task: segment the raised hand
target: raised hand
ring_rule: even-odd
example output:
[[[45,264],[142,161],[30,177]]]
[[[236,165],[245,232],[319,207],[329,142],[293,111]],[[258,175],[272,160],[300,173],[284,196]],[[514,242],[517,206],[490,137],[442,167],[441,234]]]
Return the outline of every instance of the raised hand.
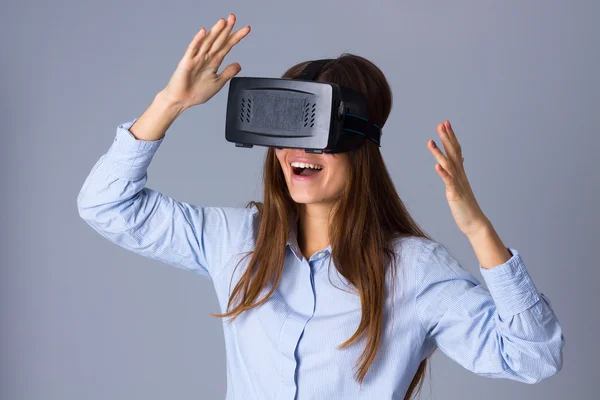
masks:
[[[490,222],[482,211],[476,200],[465,172],[463,164],[464,159],[460,145],[448,120],[437,125],[437,132],[441,139],[446,155],[438,148],[433,140],[428,142],[428,147],[437,161],[435,169],[438,174],[444,182],[446,186],[446,195],[451,212],[459,228],[464,234],[468,236],[479,230]]]
[[[230,50],[236,44],[250,32],[250,26],[246,26],[230,35],[236,20],[235,14],[229,14],[227,20],[220,18],[207,34],[204,27],[197,33],[187,48],[175,71],[167,85],[162,91],[166,98],[186,109],[196,105],[204,103],[214,96],[223,86],[241,70],[240,64],[236,62],[229,65],[219,74],[217,72],[224,58]]]

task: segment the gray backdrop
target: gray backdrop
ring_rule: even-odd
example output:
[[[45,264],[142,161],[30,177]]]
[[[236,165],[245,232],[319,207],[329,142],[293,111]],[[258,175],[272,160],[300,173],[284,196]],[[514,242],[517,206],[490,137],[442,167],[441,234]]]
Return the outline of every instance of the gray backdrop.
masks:
[[[337,56],[346,51],[368,57],[384,71],[393,89],[394,105],[382,138],[382,153],[409,211],[433,238],[449,247],[465,267],[482,280],[471,245],[454,223],[445,198],[443,182],[434,170],[435,160],[425,145],[430,138],[440,142],[434,127],[449,118],[462,144],[467,173],[479,202],[506,245],[519,249],[537,288],[548,296],[565,332],[564,367],[557,375],[536,385],[479,377],[437,351],[421,399],[586,399],[594,397],[598,382],[598,312],[599,166],[592,161],[598,150],[599,102],[598,1],[279,1],[198,2],[194,1],[107,1],[86,3],[72,0],[3,2],[0,17],[0,74],[2,137],[1,156],[0,396],[1,400],[60,399],[223,399],[226,387],[225,352],[221,321],[207,314],[219,311],[212,284],[199,276],[131,253],[105,240],[79,218],[75,199],[94,162],[111,146],[117,125],[141,114],[167,82],[196,31],[233,11],[238,17],[236,28],[251,24],[252,32],[226,56],[223,66],[236,61],[244,67],[239,76],[280,76],[289,66],[303,60]],[[206,104],[187,110],[172,126],[149,171],[148,185],[177,199],[201,205],[243,206],[251,199],[260,200],[263,148],[240,149],[223,139],[227,86]]]

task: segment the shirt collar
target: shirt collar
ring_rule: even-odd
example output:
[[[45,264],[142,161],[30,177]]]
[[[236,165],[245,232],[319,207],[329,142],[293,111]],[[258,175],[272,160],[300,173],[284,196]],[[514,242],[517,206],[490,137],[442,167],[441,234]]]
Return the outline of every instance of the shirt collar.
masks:
[[[289,247],[292,252],[298,261],[302,261],[304,257],[299,247],[298,240],[298,224],[295,219],[295,215],[292,215],[289,221],[288,230],[289,234],[286,246]],[[332,249],[330,244],[327,247],[319,251],[312,255],[310,261],[321,259],[330,254]]]

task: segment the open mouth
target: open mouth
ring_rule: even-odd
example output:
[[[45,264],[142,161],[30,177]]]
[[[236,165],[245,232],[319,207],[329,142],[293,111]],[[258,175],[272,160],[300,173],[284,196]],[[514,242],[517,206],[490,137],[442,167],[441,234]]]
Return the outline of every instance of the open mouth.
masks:
[[[307,177],[314,176],[318,174],[322,171],[323,167],[324,166],[292,162],[291,166],[293,174],[297,176]]]

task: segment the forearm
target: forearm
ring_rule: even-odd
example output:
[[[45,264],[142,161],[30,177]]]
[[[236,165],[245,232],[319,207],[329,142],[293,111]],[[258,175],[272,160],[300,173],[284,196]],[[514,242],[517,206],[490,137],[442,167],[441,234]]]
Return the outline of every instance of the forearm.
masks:
[[[478,260],[482,268],[488,269],[505,263],[513,256],[506,247],[498,235],[491,223],[486,223],[483,227],[468,237]]]
[[[136,121],[129,129],[132,135],[138,140],[151,141],[155,141],[163,138],[167,130],[175,120],[185,110],[180,104],[168,99],[162,91],[157,94],[149,107]]]

